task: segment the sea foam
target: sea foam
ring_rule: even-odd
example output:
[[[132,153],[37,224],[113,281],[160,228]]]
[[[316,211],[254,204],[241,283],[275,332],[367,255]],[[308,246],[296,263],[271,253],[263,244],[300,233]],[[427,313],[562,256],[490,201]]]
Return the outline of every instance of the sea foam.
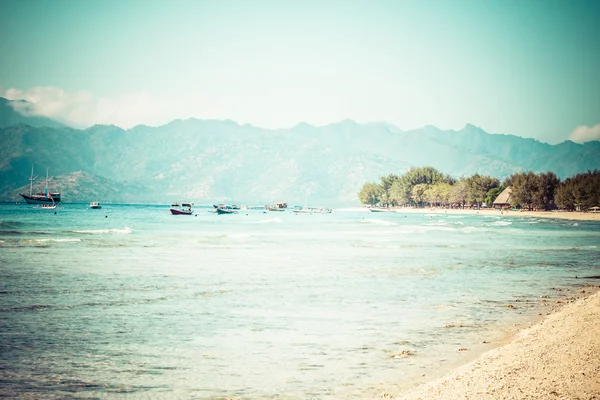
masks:
[[[72,231],[72,232],[84,234],[93,234],[91,235],[98,234],[130,234],[134,231],[131,228],[127,227],[120,229],[112,228],[114,229],[108,229],[86,230],[76,230]]]

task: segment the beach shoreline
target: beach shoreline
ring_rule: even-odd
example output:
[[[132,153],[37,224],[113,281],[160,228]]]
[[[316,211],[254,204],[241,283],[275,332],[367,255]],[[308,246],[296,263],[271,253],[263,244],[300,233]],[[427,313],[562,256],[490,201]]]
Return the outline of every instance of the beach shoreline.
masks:
[[[426,208],[395,207],[389,210],[398,213],[436,214],[443,215],[472,215],[491,216],[514,217],[546,218],[549,219],[561,219],[581,221],[600,221],[600,213],[584,212],[558,211],[513,211],[489,209],[479,209],[481,210],[468,209]],[[366,212],[369,209],[363,206],[363,208]]]
[[[469,362],[427,383],[397,393],[387,392],[380,394],[378,398],[398,398],[408,400],[443,399],[581,399],[600,400],[600,315],[600,282],[597,277],[590,277],[583,286],[574,287],[574,292],[566,294],[563,298],[554,301],[545,316],[532,320],[531,325],[510,334],[494,348],[485,352]]]

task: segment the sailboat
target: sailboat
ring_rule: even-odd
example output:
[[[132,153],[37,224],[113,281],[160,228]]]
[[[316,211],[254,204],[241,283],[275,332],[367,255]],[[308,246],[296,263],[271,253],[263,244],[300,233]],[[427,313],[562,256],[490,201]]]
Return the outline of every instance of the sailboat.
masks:
[[[61,194],[58,192],[52,194],[49,190],[48,184],[51,179],[48,174],[48,170],[47,168],[46,183],[45,192],[33,193],[33,182],[39,176],[34,176],[34,168],[32,164],[30,180],[30,191],[29,195],[21,193],[20,196],[22,196],[27,203],[28,204],[33,204],[52,205],[54,206],[61,201]]]

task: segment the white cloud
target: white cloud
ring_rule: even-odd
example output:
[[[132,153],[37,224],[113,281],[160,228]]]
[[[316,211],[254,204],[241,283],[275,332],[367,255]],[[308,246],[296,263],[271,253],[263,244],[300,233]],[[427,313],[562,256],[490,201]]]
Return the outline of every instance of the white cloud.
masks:
[[[582,143],[592,141],[600,140],[600,123],[592,127],[586,126],[580,126],[574,129],[569,136],[569,139],[575,142]]]
[[[28,103],[15,103],[14,106],[17,111],[25,115],[45,116],[76,128],[83,128],[98,124],[113,124],[126,129],[140,124],[153,125],[159,125],[167,123],[176,118],[186,118],[190,116],[176,104],[165,99],[156,97],[144,90],[138,93],[127,93],[112,97],[95,98],[92,93],[84,91],[70,93],[56,87],[35,87],[25,91],[15,88],[11,88],[0,92],[0,96],[12,100],[26,100]],[[188,111],[192,111],[192,107],[186,107]]]

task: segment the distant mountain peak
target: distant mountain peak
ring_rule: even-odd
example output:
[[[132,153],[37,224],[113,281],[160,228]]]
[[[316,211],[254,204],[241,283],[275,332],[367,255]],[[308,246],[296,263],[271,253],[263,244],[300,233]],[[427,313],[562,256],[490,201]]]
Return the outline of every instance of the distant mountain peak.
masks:
[[[290,129],[294,129],[309,128],[313,128],[316,127],[306,122],[299,122]]]
[[[463,131],[474,131],[485,132],[481,127],[474,125],[470,123],[466,123],[464,127],[460,130]]]

